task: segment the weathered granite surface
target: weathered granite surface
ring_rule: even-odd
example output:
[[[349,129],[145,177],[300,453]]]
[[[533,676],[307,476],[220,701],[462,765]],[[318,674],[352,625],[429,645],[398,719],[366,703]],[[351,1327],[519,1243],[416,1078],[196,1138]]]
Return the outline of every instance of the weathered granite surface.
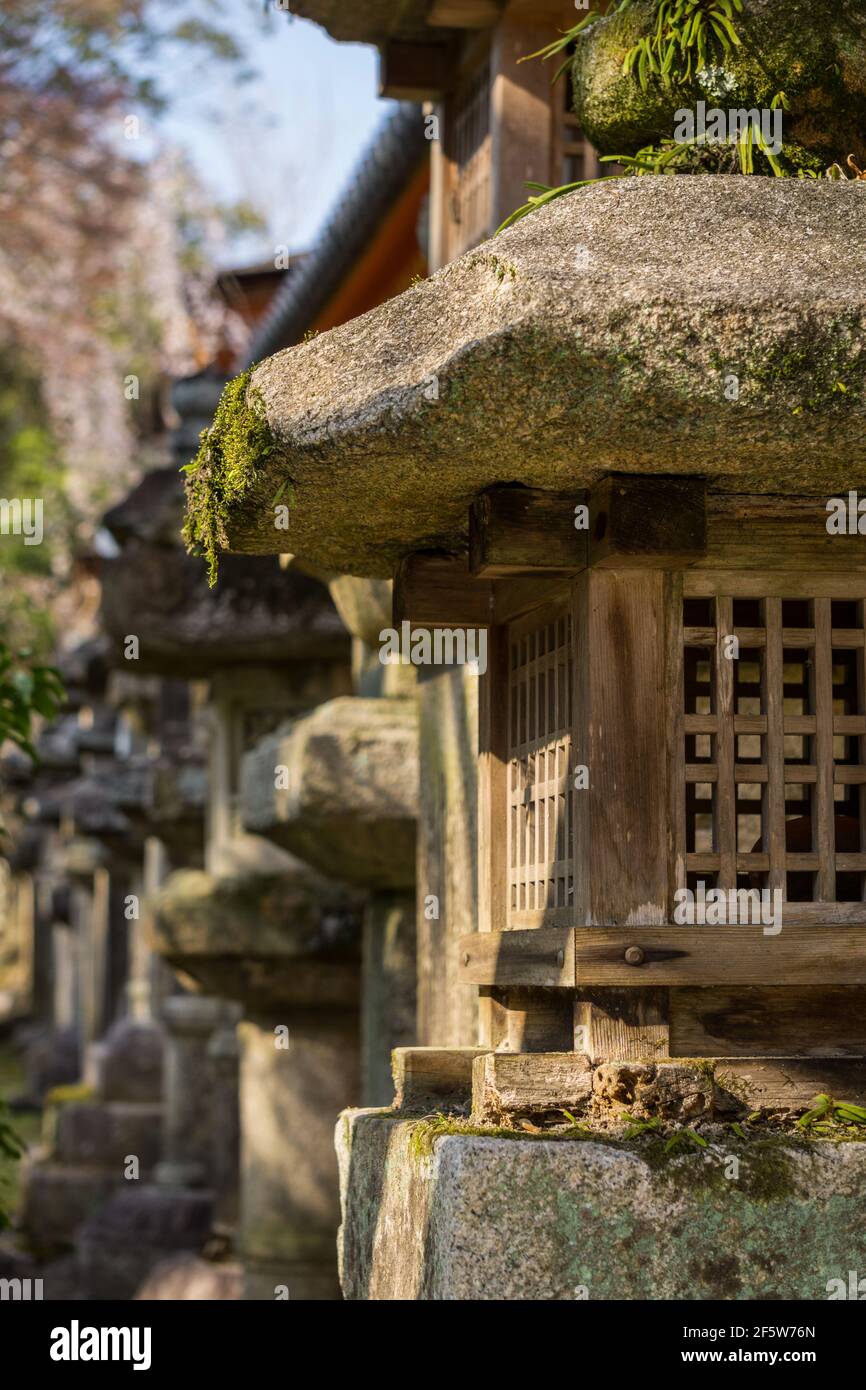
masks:
[[[245,830],[268,836],[327,875],[361,886],[380,888],[411,888],[415,877],[415,824],[418,807],[418,720],[416,703],[410,698],[371,699],[344,697],[324,703],[308,715],[283,725],[243,758],[241,785],[242,814]],[[284,769],[277,786],[276,769]]]
[[[288,873],[219,877],[196,870],[180,870],[170,875],[154,902],[149,928],[150,944],[158,954],[210,992],[243,1002],[255,1012],[289,1001],[353,1006],[357,1005],[361,924],[359,906],[341,885],[327,882],[301,863]]]
[[[776,1141],[747,1159],[747,1145],[729,1152],[742,1157],[738,1178],[724,1176],[729,1155],[716,1148],[650,1166],[637,1152],[597,1142],[447,1134],[430,1142],[414,1123],[382,1111],[345,1111],[336,1129],[343,1211],[339,1245],[343,1291],[346,1299],[429,1300],[824,1300],[829,1279],[846,1279],[866,1262],[866,1233],[860,1216],[866,1184],[866,1145],[820,1143],[785,1150]]]
[[[705,474],[719,490],[821,495],[866,484],[866,438],[861,427],[866,379],[866,184],[733,176],[624,179],[604,182],[563,197],[371,313],[264,361],[253,372],[247,395],[250,410],[263,410],[275,444],[270,452],[231,459],[231,485],[207,475],[207,464],[187,477],[192,517],[203,516],[215,482],[219,497],[216,542],[222,548],[269,553],[279,548],[340,572],[387,576],[400,555],[415,548],[456,546],[465,539],[469,502],[481,488],[512,481],[547,489],[581,488],[610,471]],[[272,502],[289,485],[292,490],[288,531],[274,531]],[[725,396],[730,373],[739,378],[738,400]]]

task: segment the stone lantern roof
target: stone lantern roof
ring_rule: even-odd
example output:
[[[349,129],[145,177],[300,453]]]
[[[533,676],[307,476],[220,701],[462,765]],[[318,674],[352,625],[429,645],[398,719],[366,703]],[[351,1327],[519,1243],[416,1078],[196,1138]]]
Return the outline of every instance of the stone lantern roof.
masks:
[[[205,550],[268,553],[287,549],[304,561],[357,575],[386,576],[410,550],[464,547],[469,504],[480,491],[505,482],[558,491],[585,489],[609,472],[705,475],[711,491],[820,496],[866,484],[866,441],[861,424],[866,375],[866,184],[734,176],[629,178],[598,183],[552,203],[371,313],[264,361],[253,371],[230,431],[250,444],[227,458],[218,438],[188,480],[189,532]],[[274,530],[272,503],[276,494],[291,497],[289,530]]]

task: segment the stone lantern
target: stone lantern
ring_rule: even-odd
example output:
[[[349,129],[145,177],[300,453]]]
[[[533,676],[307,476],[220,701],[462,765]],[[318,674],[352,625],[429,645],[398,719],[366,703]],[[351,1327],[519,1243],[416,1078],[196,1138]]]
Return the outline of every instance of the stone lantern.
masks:
[[[167,1074],[178,1083],[166,1101],[168,1149],[156,1177],[201,1184],[204,1176],[220,1186],[216,1212],[222,1227],[238,1227],[246,1297],[273,1299],[282,1287],[293,1297],[331,1298],[338,1294],[334,1241],[338,1217],[336,1164],[329,1139],[334,1116],[358,1097],[359,923],[355,902],[347,890],[308,870],[282,848],[243,828],[239,777],[244,753],[283,720],[350,690],[349,639],[322,584],[273,560],[239,557],[229,562],[221,589],[209,593],[200,565],[185,555],[179,541],[180,488],[176,471],[148,479],[106,519],[123,548],[106,570],[102,613],[118,662],[127,636],[138,638],[137,669],[208,683],[200,713],[209,733],[204,867],[175,866],[149,904],[150,943],[181,977],[213,998],[177,997],[168,1001],[167,1025],[176,1044]],[[217,1021],[205,1008],[217,999],[230,1000],[245,1020],[240,1031],[240,1174],[238,1194],[211,1166],[239,1140],[227,1106],[212,1102],[207,1077],[226,1059],[226,1040],[206,1042]],[[150,576],[148,603],[141,603],[142,572]]]
[[[468,739],[459,754],[477,779],[478,822],[473,930],[441,933],[438,990],[455,982],[478,989],[477,1023],[442,1039],[446,1050],[398,1058],[402,1112],[352,1115],[339,1135],[344,1177],[343,1273],[347,1297],[557,1297],[674,1297],[759,1295],[805,1297],[866,1253],[854,1226],[855,1194],[866,1176],[862,1146],[844,1143],[786,1157],[786,1177],[765,1209],[761,1149],[743,1148],[744,1181],[709,1188],[701,1176],[750,1114],[785,1125],[819,1094],[861,1105],[866,1098],[866,889],[864,618],[866,563],[856,490],[866,488],[866,448],[862,437],[865,189],[860,183],[716,176],[615,181],[560,200],[368,316],[260,364],[241,406],[267,424],[268,453],[247,458],[245,482],[210,525],[207,498],[222,487],[214,450],[189,485],[192,525],[209,548],[273,549],[270,498],[290,481],[294,496],[288,544],[305,561],[364,575],[395,575],[393,628],[422,663],[455,648],[455,634],[475,632],[484,651],[477,753]],[[638,1149],[605,1141],[625,1115],[698,1135],[676,1217]],[[471,1109],[479,1138],[459,1118],[419,1140],[412,1096],[423,1108]],[[700,1256],[716,1221],[733,1233],[726,1275]],[[627,1234],[649,1221],[659,1240],[632,1261]],[[499,1126],[526,1132],[521,1145],[482,1137]],[[439,806],[439,835],[447,847],[457,810]],[[822,1214],[814,1236],[801,1225],[804,1205]]]

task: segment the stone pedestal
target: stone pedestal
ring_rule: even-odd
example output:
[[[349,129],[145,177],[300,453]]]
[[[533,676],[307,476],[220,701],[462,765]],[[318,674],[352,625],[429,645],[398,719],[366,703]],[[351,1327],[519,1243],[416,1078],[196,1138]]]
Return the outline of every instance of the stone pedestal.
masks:
[[[860,1216],[866,1173],[866,1145],[855,1143],[737,1140],[650,1162],[634,1147],[584,1140],[554,1140],[512,1132],[509,1137],[461,1132],[460,1121],[438,1123],[368,1110],[346,1112],[336,1130],[343,1208],[340,1249],[343,1294],[347,1300],[826,1300],[833,1281],[866,1264],[866,1236]]]
[[[176,873],[166,883],[155,912],[155,946],[173,967],[195,978],[206,990],[232,991],[243,1005],[246,1020],[240,1027],[240,1252],[245,1270],[245,1298],[273,1300],[276,1289],[285,1286],[292,1298],[337,1298],[335,1243],[338,1214],[337,1180],[331,1140],[332,1122],[349,1097],[359,1096],[359,911],[347,893],[282,855],[283,873],[216,878],[206,873]],[[230,1047],[226,1038],[213,1038],[209,1065],[231,1068]],[[227,1175],[223,1203],[229,1202]]]
[[[192,995],[170,996],[163,1007],[164,1032],[154,1023],[127,1021],[121,1026],[129,1038],[155,1037],[165,1049],[163,1105],[156,1110],[149,1134],[149,1163],[139,1171],[140,1181],[117,1185],[89,1212],[75,1241],[81,1286],[88,1298],[132,1298],[141,1283],[162,1260],[181,1251],[197,1257],[212,1233],[217,1195],[237,1167],[237,1099],[236,1070],[233,1096],[221,1062],[213,1057],[212,1044],[225,1028],[232,1028],[237,1014],[226,1001]],[[117,1065],[101,1064],[107,1086],[120,1074]],[[135,1068],[131,1057],[125,1067],[132,1086]],[[230,1115],[233,1097],[236,1118]]]
[[[341,698],[322,705],[308,715],[282,725],[243,760],[240,800],[244,825],[303,858],[328,876],[332,875],[368,893],[363,939],[362,1072],[365,1101],[386,1101],[391,1092],[390,1055],[392,1048],[414,1040],[416,979],[414,879],[418,777],[418,718],[414,697]],[[284,774],[275,780],[274,768]]]
[[[51,1092],[44,1120],[44,1141],[41,1151],[26,1162],[20,1224],[24,1238],[37,1254],[47,1254],[72,1246],[81,1223],[115,1192],[152,1176],[160,1152],[162,1060],[161,1035],[154,1026],[123,1020],[113,1026],[102,1043],[91,1047],[88,1057],[88,1081],[76,1087],[58,1090],[52,1103]]]
[[[332,1117],[340,1111],[345,1097],[359,1094],[357,1033],[359,1015],[354,1011],[310,1011],[306,1013],[287,1010],[280,1016],[241,1024],[241,1185],[242,1193],[241,1244],[245,1274],[244,1297],[252,1300],[273,1300],[284,1286],[292,1300],[326,1300],[339,1298],[336,1251],[339,1210],[336,1161],[332,1160]],[[288,1023],[288,1048],[278,1034]]]
[[[240,1050],[237,1028],[241,1010],[238,1006],[228,1006],[225,1012],[223,1024],[214,1031],[208,1044],[208,1060],[213,1078],[212,1121],[215,1144],[212,1168],[212,1184],[214,1192],[214,1227],[228,1236],[237,1229],[239,1214],[240,1113],[239,1104],[239,1084]]]

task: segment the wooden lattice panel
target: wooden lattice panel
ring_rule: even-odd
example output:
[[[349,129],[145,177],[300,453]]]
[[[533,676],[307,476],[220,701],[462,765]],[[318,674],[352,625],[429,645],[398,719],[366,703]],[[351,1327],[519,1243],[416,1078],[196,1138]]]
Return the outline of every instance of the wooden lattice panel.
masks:
[[[775,583],[770,594],[756,577],[752,598],[738,582],[736,597],[722,591],[683,600],[683,689],[685,872],[690,887],[698,880],[719,888],[750,887],[777,889],[808,918],[807,904],[863,904],[846,910],[846,916],[866,915],[866,816],[864,812],[866,709],[864,690],[864,600],[809,592],[797,584],[798,598],[786,598]]]
[[[508,800],[507,845],[508,885],[507,926],[541,925],[540,914],[545,922],[570,921],[573,902],[573,863],[572,840],[574,785],[572,765],[572,632],[570,612],[549,609],[544,614],[511,626],[508,639]]]

